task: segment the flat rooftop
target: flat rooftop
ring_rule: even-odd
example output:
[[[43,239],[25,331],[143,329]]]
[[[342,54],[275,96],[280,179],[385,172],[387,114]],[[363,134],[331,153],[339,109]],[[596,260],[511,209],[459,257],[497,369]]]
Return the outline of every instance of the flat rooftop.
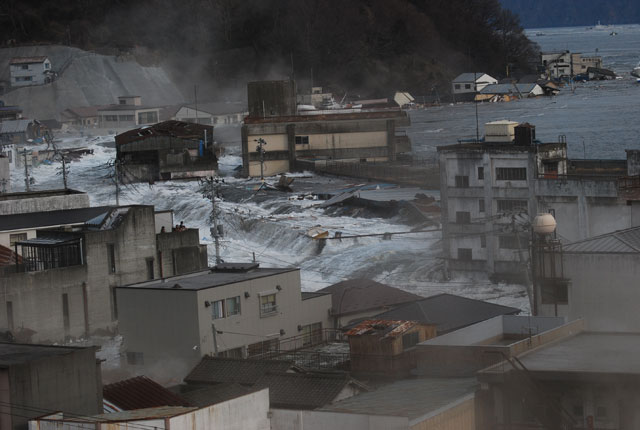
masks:
[[[68,189],[55,189],[51,190],[45,190],[25,192],[17,192],[2,194],[0,194],[0,201],[19,200],[23,199],[36,198],[59,196],[81,194],[86,194],[85,192],[76,190]]]
[[[0,231],[5,231],[35,228],[50,227],[62,225],[82,224],[102,214],[109,212],[114,206],[104,206],[100,207],[95,207],[38,212],[4,215],[0,215]]]
[[[42,345],[7,343],[0,343],[0,367],[7,367],[49,357],[69,354],[86,348]]]
[[[319,409],[325,411],[355,413],[372,415],[395,416],[407,417],[410,421],[435,411],[474,393],[478,384],[476,378],[419,378],[402,380],[381,387],[374,391],[360,394]]]
[[[197,291],[265,277],[296,271],[301,270],[297,268],[255,268],[245,272],[209,270],[173,277],[120,287],[116,288],[139,289],[162,290],[182,290]]]

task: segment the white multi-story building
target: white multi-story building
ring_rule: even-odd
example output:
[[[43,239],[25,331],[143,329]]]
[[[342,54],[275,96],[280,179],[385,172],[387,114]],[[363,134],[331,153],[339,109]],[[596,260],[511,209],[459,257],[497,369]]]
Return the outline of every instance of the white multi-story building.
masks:
[[[39,56],[37,57],[13,57],[9,63],[10,66],[11,86],[16,87],[36,85],[41,85],[52,81],[51,61],[45,56]]]
[[[535,140],[535,128],[528,124],[501,121],[487,124],[485,141],[438,147],[440,167],[441,199],[444,255],[448,272],[480,272],[521,277],[525,275],[529,257],[530,221],[538,212],[552,212],[558,221],[557,236],[561,241],[572,241],[640,224],[640,207],[637,202],[626,199],[620,192],[619,178],[633,173],[635,151],[628,151],[628,160],[568,160],[566,142],[542,143]]]

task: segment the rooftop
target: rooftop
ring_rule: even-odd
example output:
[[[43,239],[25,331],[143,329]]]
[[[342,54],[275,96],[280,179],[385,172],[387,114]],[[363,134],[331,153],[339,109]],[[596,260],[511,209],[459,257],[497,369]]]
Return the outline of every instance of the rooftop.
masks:
[[[239,113],[243,113],[248,111],[246,103],[242,102],[209,102],[207,103],[199,103],[197,106],[197,111],[214,115],[224,114]],[[184,105],[184,106],[195,110],[196,106],[192,104]]]
[[[102,414],[83,419],[70,417],[69,420],[74,421],[84,421],[113,422],[119,422],[145,420],[159,418],[168,418],[178,416],[197,410],[197,407],[167,406],[162,406],[160,407],[156,407]]]
[[[41,63],[45,61],[49,57],[43,56],[36,56],[32,57],[15,57],[11,58],[10,63],[11,64],[28,64]]]
[[[188,375],[184,378],[185,382],[199,384],[214,384],[227,382],[249,385],[255,384],[262,376],[268,372],[275,372],[280,373],[288,371],[294,364],[291,362],[280,360],[259,360],[235,358],[231,358],[213,357],[205,356],[191,371]]]
[[[616,231],[602,235],[563,245],[563,253],[604,254],[636,254],[640,253],[640,227],[633,227],[628,229]]]
[[[481,90],[480,89],[480,94],[502,94],[523,93],[527,94],[533,91],[537,85],[537,83],[523,83],[501,84],[494,84],[488,85]]]
[[[31,123],[35,121],[28,119],[19,119],[17,120],[7,120],[0,122],[0,133],[3,134],[18,133],[22,133],[26,131]]]
[[[486,74],[482,72],[470,72],[466,73],[463,73],[457,76],[453,81],[454,83],[461,82],[473,82],[477,79],[481,78],[481,77]],[[486,76],[488,76],[492,79],[489,75]]]
[[[438,334],[446,333],[501,315],[512,315],[520,313],[519,309],[445,293],[414,301],[391,310],[375,315],[375,319],[393,319],[417,321],[426,324],[436,324]]]
[[[353,279],[334,284],[317,291],[319,292],[332,294],[332,313],[335,315],[343,315],[394,306],[412,301],[420,300],[423,297],[387,285],[370,280],[364,279]]]
[[[0,201],[15,200],[33,198],[37,198],[58,196],[74,194],[86,194],[86,192],[69,189],[54,189],[52,190],[43,190],[24,192],[17,192],[2,194],[0,194]]]
[[[179,387],[180,390],[179,395],[187,401],[191,405],[198,407],[204,407],[226,401],[249,394],[257,390],[235,383],[219,383],[221,384],[203,386],[197,385],[183,385]]]
[[[346,332],[346,336],[357,336],[374,335],[381,336],[381,339],[396,337],[404,333],[411,328],[417,325],[419,323],[412,321],[397,321],[373,319],[369,319],[361,322]]]
[[[50,227],[64,225],[82,224],[91,219],[101,214],[109,212],[114,207],[108,206],[96,207],[39,212],[7,215],[0,215],[0,231],[6,231],[33,228]]]
[[[296,409],[302,409],[311,410],[330,404],[352,380],[346,374],[314,373],[305,374],[297,373],[276,373],[270,372],[265,374],[256,382],[255,387],[260,388],[269,388],[269,396],[271,408]]]
[[[109,105],[106,105],[99,108],[97,112],[108,111],[135,111],[142,110],[161,109],[161,107],[153,106],[148,106],[128,104],[113,104]]]
[[[120,145],[150,138],[164,136],[173,138],[197,140],[203,139],[205,132],[212,138],[213,132],[213,127],[211,126],[180,121],[173,120],[169,120],[149,126],[146,126],[130,130],[115,136],[116,144]]]
[[[196,291],[261,278],[301,270],[297,268],[256,268],[250,271],[228,272],[212,270],[203,271],[190,274],[172,277],[161,280],[150,281],[142,283],[119,287],[117,288],[130,288],[160,290],[175,290]]]
[[[55,356],[70,354],[88,348],[68,347],[43,345],[8,343],[0,342],[0,367],[6,367],[19,364]]]
[[[383,386],[374,391],[362,393],[320,409],[326,411],[363,414],[406,417],[410,420],[416,419],[462,399],[472,396],[476,389],[477,383],[475,378],[421,378],[417,379],[406,379]]]
[[[325,111],[321,114],[291,116],[271,117],[264,118],[260,117],[246,117],[244,121],[247,124],[278,123],[296,122],[329,121],[352,120],[368,120],[381,119],[408,118],[407,114],[399,108],[387,108],[385,109],[346,113],[331,113],[331,111]]]
[[[541,347],[521,356],[520,360],[529,371],[540,376],[553,373],[562,373],[568,377],[585,377],[603,375],[640,375],[640,361],[636,360],[640,353],[640,333],[605,333],[583,332],[573,336]],[[502,372],[503,367],[499,365],[481,372],[484,373]]]
[[[175,394],[154,381],[144,376],[139,376],[103,386],[103,398],[123,410],[131,410],[149,408],[161,406],[190,406],[190,404],[184,399]]]

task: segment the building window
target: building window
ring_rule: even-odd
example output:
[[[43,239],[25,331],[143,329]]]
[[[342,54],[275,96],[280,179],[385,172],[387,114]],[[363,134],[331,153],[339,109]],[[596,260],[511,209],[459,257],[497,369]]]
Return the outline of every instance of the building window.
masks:
[[[115,249],[115,244],[107,244],[108,269],[109,273],[116,273]]]
[[[126,100],[124,99],[120,99],[119,102],[120,105],[126,105]]]
[[[510,180],[508,181],[517,180],[527,180],[526,168],[496,168],[496,180]]]
[[[142,124],[155,123],[158,121],[157,112],[153,111],[154,112],[142,112],[138,113],[138,124]]]
[[[479,199],[478,202],[478,209],[479,213],[484,213],[485,211],[485,200],[483,199]]]
[[[520,238],[516,235],[502,235],[498,237],[499,248],[504,249],[521,249],[526,243],[524,238]]]
[[[480,247],[482,248],[486,248],[486,234],[485,236],[484,234],[480,236]]]
[[[471,223],[471,219],[470,212],[461,211],[457,211],[459,212],[456,212],[456,224],[469,224]]]
[[[128,352],[126,353],[127,363],[130,365],[143,365],[144,363],[144,354],[141,352]]]
[[[464,261],[471,261],[472,259],[472,249],[468,248],[458,248],[458,259]]]
[[[458,90],[461,88],[460,84],[455,84],[455,89]]]
[[[564,281],[542,280],[541,293],[541,300],[543,304],[568,304],[568,283]]]
[[[469,186],[469,177],[467,176],[457,176],[459,175],[455,176],[455,186],[458,188],[468,188]]]
[[[152,258],[148,258],[146,259],[147,271],[147,279],[150,280],[154,279],[154,259]]]
[[[403,350],[406,350],[413,347],[419,343],[419,331],[416,331],[411,333],[405,334],[402,337],[402,342]]]
[[[16,243],[17,242],[26,241],[27,239],[27,233],[17,233],[15,234],[10,234],[10,246],[13,248]]]
[[[135,121],[135,116],[133,115],[120,115],[119,118],[120,121],[131,121],[131,122]]]
[[[266,315],[271,314],[277,311],[276,294],[270,294],[266,295],[260,296],[260,315]]]
[[[64,293],[66,294],[62,294],[62,304],[63,320],[63,324],[65,335],[69,335],[70,326],[69,311],[69,307],[68,294]]]
[[[239,315],[241,312],[240,296],[230,298],[226,299],[226,316]]]
[[[118,120],[118,116],[116,115],[105,115],[104,118],[106,122],[117,122]]]
[[[297,145],[304,144],[308,145],[309,143],[309,136],[295,136],[295,144]]]
[[[471,88],[471,84],[465,84],[465,89],[470,89]]]
[[[27,82],[32,81],[32,76],[24,76],[22,77],[17,77],[15,78],[16,82]]]
[[[29,66],[25,64],[26,65],[21,65],[21,69],[24,70],[28,70],[29,68]]]
[[[528,204],[527,200],[497,200],[497,213],[528,213]]]
[[[212,320],[224,318],[225,315],[224,310],[224,302],[223,300],[219,300],[211,303],[212,311]]]
[[[50,67],[51,67],[49,63],[46,63],[45,62],[44,67],[46,70],[50,69]]]
[[[303,344],[306,347],[319,344],[323,341],[322,330],[322,322],[318,322],[302,326]]]
[[[222,352],[218,354],[219,357],[232,358],[244,358],[243,355],[243,347],[237,347],[239,348],[230,349]]]
[[[275,338],[248,345],[247,348],[247,356],[252,357],[259,356],[271,352],[278,351],[280,346],[279,339]]]
[[[477,172],[478,180],[483,180],[484,178],[484,166],[483,168],[482,166],[477,168]]]

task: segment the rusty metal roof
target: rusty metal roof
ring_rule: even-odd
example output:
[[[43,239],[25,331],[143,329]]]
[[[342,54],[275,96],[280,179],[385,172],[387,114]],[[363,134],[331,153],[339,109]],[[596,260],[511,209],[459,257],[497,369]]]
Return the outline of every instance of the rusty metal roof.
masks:
[[[49,57],[45,56],[35,56],[33,57],[14,57],[10,60],[10,64],[28,64],[41,63],[45,61]]]
[[[365,320],[347,332],[346,336],[380,335],[382,339],[395,337],[402,334],[411,328],[417,325],[418,323],[414,321],[376,320]]]
[[[142,409],[163,406],[190,406],[187,401],[154,381],[144,376],[139,376],[103,386],[103,398],[114,404],[122,410],[129,410]]]
[[[147,139],[151,137],[164,136],[185,139],[202,139],[206,130],[208,136],[212,139],[213,133],[213,126],[209,126],[205,125],[173,120],[169,120],[152,125],[138,128],[120,134],[115,137],[116,145],[119,145]]]

